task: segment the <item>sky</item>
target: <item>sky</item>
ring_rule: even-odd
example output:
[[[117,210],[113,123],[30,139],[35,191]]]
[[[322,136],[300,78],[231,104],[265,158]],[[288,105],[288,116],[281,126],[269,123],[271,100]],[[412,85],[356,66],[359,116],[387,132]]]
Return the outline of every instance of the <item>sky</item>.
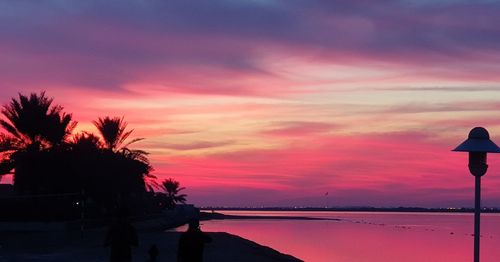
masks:
[[[5,104],[19,93],[25,94],[44,91],[79,122],[76,131],[96,131],[91,121],[104,116],[123,116],[134,131],[133,136],[146,138],[133,146],[148,151],[158,180],[171,177],[179,181],[188,195],[188,202],[201,206],[374,206],[473,207],[474,180],[467,170],[467,154],[449,151],[465,139],[470,129],[476,126],[486,126],[493,141],[500,141],[500,1],[472,0],[307,1],[299,0],[177,0],[167,1],[147,0],[73,1],[51,0],[0,0],[0,103]],[[500,207],[500,155],[490,155],[489,172],[483,179],[483,205]]]

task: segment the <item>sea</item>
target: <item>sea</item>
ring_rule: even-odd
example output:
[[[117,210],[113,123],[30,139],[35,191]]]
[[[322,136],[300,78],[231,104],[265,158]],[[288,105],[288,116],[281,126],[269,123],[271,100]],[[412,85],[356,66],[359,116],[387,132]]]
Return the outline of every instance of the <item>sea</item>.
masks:
[[[295,216],[332,219],[336,220],[258,219],[217,220],[203,221],[201,226],[203,231],[219,232],[226,232],[237,235],[306,261],[319,262],[431,262],[468,262],[473,261],[473,213],[418,213],[380,212],[282,211],[229,211],[225,210],[217,212],[229,215],[250,216]],[[481,262],[500,262],[500,214],[481,214]]]

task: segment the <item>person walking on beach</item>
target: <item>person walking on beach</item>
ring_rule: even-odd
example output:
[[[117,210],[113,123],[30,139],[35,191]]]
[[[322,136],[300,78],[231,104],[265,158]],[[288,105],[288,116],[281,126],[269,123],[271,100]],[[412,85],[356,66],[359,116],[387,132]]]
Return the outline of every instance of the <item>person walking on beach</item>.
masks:
[[[207,234],[201,231],[198,219],[189,222],[188,230],[181,235],[179,241],[177,259],[178,262],[203,262],[203,252],[205,244],[212,241],[211,237]]]
[[[131,252],[132,246],[138,246],[138,238],[136,230],[133,225],[128,222],[128,210],[124,208],[118,210],[117,215],[117,219],[115,223],[110,227],[106,236],[105,242],[105,246],[110,246],[110,262],[132,262],[132,257]]]

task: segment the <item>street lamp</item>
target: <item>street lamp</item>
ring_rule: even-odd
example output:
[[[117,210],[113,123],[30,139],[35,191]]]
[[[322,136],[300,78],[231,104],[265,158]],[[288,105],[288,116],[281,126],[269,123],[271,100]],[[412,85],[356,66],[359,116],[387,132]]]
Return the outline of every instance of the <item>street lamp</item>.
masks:
[[[488,168],[487,161],[487,153],[500,153],[500,149],[494,142],[490,140],[488,131],[482,127],[475,127],[470,132],[467,140],[466,140],[454,149],[451,151],[465,152],[469,152],[469,162],[468,166],[471,173],[475,178],[475,202],[474,225],[474,262],[479,262],[480,221],[481,203],[481,178],[486,172]]]

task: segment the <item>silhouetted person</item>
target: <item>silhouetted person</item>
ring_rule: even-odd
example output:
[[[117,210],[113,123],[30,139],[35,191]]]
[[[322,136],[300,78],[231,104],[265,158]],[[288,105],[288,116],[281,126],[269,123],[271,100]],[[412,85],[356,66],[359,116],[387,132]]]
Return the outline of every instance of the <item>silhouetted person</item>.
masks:
[[[188,230],[181,234],[179,241],[177,260],[179,262],[203,262],[203,252],[205,244],[211,242],[211,237],[205,233],[200,230],[199,220],[192,220],[189,224]]]
[[[157,260],[158,254],[159,256],[159,251],[156,245],[153,244],[148,251],[149,257],[149,258],[148,262],[156,262]]]
[[[117,217],[116,221],[109,229],[106,237],[105,244],[106,246],[110,246],[111,250],[110,257],[110,262],[130,262],[132,257],[131,252],[132,246],[138,246],[138,237],[135,228],[128,221],[128,213],[127,209],[123,208],[117,211]]]

